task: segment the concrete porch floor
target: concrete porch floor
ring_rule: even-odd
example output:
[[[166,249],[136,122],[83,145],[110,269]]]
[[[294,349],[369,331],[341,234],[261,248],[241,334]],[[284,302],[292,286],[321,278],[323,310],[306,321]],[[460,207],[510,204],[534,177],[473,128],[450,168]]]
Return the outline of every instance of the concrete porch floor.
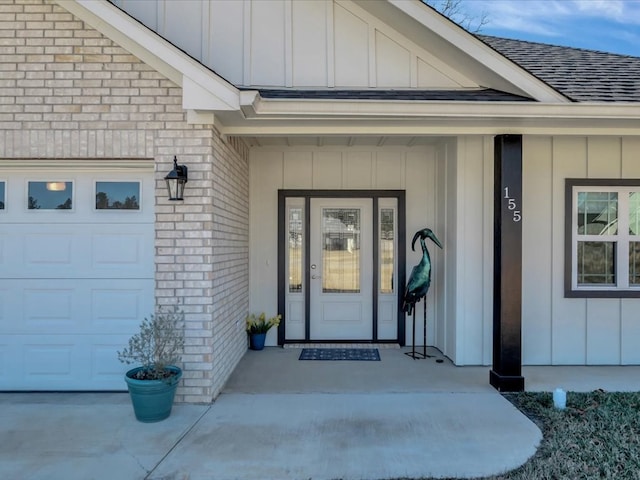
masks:
[[[428,347],[427,352],[432,358],[415,360],[405,354],[412,349],[381,345],[379,349],[381,362],[307,361],[296,361],[300,354],[300,348],[286,348],[268,347],[261,351],[248,351],[225,386],[225,393],[349,393],[396,392],[451,393],[496,392],[489,382],[490,366],[471,366],[457,367],[436,349]],[[522,370],[526,391],[552,391],[558,387],[568,391],[585,392],[601,389],[608,391],[640,391],[640,366],[523,366]],[[416,352],[423,353],[423,347],[416,347]],[[372,345],[361,345],[362,348],[372,348]],[[311,345],[319,348],[323,345]]]
[[[489,367],[455,367],[447,360],[437,364],[435,358],[416,361],[403,354],[409,349],[380,349],[381,362],[346,362],[298,361],[299,349],[268,348],[260,352],[247,351],[216,403],[209,405],[175,405],[171,418],[157,424],[143,424],[135,421],[127,394],[73,393],[46,394],[0,393],[0,470],[3,478],[38,479],[188,479],[192,480],[263,479],[371,479],[441,477],[469,478],[500,473],[518,467],[533,454],[541,438],[540,430],[488,384]],[[640,390],[640,367],[524,367],[527,389],[553,390],[557,385],[569,390]]]

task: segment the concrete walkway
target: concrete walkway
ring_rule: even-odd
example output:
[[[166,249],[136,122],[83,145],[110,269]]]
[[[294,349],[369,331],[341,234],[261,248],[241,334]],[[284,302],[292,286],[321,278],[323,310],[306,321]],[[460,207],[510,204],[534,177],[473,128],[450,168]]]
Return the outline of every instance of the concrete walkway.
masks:
[[[10,479],[84,480],[93,479],[287,480],[420,478],[425,477],[472,477],[495,474],[518,467],[532,455],[542,437],[538,428],[488,385],[488,367],[458,368],[445,361],[438,365],[434,359],[415,361],[397,350],[381,350],[382,362],[297,362],[298,351],[274,348],[246,354],[222,394],[213,405],[176,405],[170,418],[160,423],[144,424],[135,421],[127,394],[0,394],[0,477]],[[606,367],[606,379],[640,374],[636,367]],[[564,379],[577,379],[565,368]],[[557,385],[554,377],[546,389],[550,390]]]

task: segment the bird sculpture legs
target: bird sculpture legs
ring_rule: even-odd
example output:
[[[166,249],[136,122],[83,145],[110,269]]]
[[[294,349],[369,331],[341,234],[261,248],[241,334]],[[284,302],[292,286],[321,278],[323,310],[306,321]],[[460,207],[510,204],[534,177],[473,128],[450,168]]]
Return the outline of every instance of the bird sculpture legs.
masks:
[[[412,315],[412,351],[404,353],[414,359],[420,359],[425,358],[422,353],[416,352],[416,311],[417,309],[415,304],[413,304]],[[416,303],[419,303],[419,298],[418,300]]]
[[[427,355],[427,333],[426,335],[427,329],[427,324],[426,320],[427,316],[427,306],[426,297],[427,296],[423,297],[423,330],[423,358],[430,358],[434,356],[430,355]],[[415,316],[415,311],[414,314]]]
[[[427,326],[426,321],[426,312],[427,308],[426,303],[426,296],[422,298],[424,302],[423,307],[423,353],[415,352],[416,340],[416,311],[417,309],[414,304],[412,319],[412,352],[406,352],[405,354],[415,359],[424,359],[434,357],[431,355],[427,355],[427,347],[426,330]]]
[[[414,306],[412,316],[412,351],[410,352],[405,352],[405,354],[413,358],[414,359],[419,359],[423,358],[421,354],[415,351],[415,333],[416,327],[415,312],[416,314],[415,303]]]

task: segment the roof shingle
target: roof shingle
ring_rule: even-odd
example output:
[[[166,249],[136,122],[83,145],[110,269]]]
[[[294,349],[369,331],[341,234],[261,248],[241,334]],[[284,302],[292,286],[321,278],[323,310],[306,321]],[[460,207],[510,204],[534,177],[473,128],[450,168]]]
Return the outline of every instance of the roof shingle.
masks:
[[[520,96],[491,89],[445,90],[391,90],[373,89],[369,90],[347,89],[306,90],[302,89],[259,89],[260,94],[263,98],[282,99],[349,100],[382,100],[405,101],[436,101],[503,102],[508,101],[522,102],[533,101],[529,98]]]
[[[579,102],[640,102],[640,57],[636,57],[589,50],[481,35],[476,35],[479,39],[509,59],[574,101]]]

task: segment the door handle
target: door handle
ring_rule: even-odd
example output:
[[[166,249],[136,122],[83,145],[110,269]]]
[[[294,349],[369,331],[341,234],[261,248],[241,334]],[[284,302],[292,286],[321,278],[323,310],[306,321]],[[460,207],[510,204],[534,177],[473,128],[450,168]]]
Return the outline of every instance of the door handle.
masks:
[[[311,278],[314,279],[319,279],[322,277],[319,275],[312,275]]]

